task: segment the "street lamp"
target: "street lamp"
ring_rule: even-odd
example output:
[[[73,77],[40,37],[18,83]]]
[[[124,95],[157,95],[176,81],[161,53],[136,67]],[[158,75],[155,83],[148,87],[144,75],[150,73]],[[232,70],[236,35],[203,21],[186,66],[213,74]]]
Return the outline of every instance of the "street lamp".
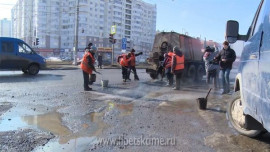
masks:
[[[74,65],[77,65],[77,57],[78,43],[78,33],[79,27],[78,29],[79,19],[79,0],[76,0],[76,14],[75,18],[76,16],[75,21],[75,31],[74,46]]]

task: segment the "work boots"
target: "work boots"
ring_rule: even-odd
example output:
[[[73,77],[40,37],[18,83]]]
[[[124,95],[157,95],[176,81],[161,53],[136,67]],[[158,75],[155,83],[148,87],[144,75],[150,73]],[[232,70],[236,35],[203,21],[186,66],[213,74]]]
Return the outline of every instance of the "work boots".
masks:
[[[84,88],[84,91],[92,91],[92,88],[88,87],[89,88]]]
[[[136,75],[134,76],[134,80],[140,81],[139,80],[139,79],[138,75]]]

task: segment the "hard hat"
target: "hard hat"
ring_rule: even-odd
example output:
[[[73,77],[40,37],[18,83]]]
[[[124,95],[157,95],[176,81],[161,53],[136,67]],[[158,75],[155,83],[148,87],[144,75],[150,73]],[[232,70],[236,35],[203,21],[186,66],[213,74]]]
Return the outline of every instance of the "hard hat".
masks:
[[[91,46],[90,51],[90,52],[95,53],[96,53],[97,49],[95,46]]]

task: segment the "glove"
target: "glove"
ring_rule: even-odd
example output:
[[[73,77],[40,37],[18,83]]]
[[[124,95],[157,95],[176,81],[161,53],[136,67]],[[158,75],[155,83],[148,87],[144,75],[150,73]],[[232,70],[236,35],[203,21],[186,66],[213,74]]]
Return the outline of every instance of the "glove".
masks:
[[[138,53],[141,55],[144,53],[142,52]]]

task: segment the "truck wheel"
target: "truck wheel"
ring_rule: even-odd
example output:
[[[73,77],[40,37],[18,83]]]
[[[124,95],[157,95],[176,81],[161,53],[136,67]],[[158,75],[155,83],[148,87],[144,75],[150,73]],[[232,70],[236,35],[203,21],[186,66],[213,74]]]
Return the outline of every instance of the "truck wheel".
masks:
[[[204,73],[205,70],[204,69],[202,65],[199,65],[197,69],[196,76],[196,80],[200,82],[202,80]]]
[[[150,73],[150,76],[152,79],[156,79],[157,78],[157,74],[153,73]]]
[[[190,80],[193,81],[195,80],[196,76],[196,69],[194,65],[190,65],[188,71],[187,75]]]
[[[39,70],[39,66],[36,64],[32,64],[28,67],[28,71],[30,75],[34,75],[38,74]]]
[[[228,104],[227,110],[227,114],[229,121],[233,127],[234,128],[241,134],[252,138],[256,137],[260,135],[262,131],[258,130],[249,130],[244,128],[245,122],[245,116],[243,113],[243,107],[240,95],[240,91],[237,91],[233,96],[233,100],[231,100]]]
[[[22,71],[24,74],[28,74],[28,70],[23,68]]]

